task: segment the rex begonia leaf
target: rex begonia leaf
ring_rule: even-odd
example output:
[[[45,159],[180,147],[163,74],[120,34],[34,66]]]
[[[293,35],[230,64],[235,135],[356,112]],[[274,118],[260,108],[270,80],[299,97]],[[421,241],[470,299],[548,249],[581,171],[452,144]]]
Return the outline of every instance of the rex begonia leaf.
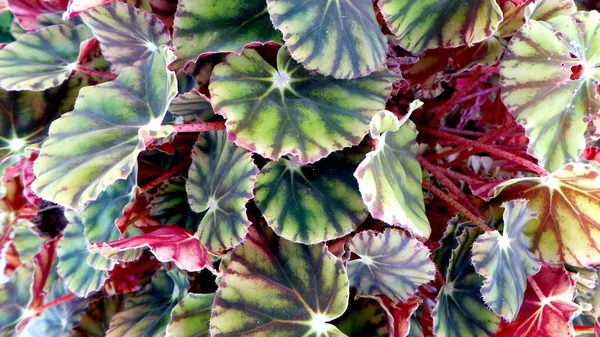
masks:
[[[155,136],[164,136],[170,132],[159,129],[170,102],[177,93],[175,74],[167,70],[167,65],[174,55],[166,48],[160,47],[148,59],[139,62],[134,66],[125,68],[115,80],[81,90],[73,111],[64,115],[51,125],[49,138],[42,146],[39,158],[35,161],[34,172],[37,178],[31,186],[39,197],[76,209],[87,201],[96,199],[100,193],[113,183],[130,175],[136,163],[137,156],[145,147],[143,134],[148,133]]]
[[[149,233],[114,241],[95,244],[91,247],[94,252],[98,251],[107,258],[119,260],[121,254],[128,251],[143,248],[149,248],[158,260],[162,262],[174,262],[179,268],[190,271],[199,271],[205,268],[214,271],[210,257],[206,249],[200,243],[199,239],[193,236],[191,232],[183,228],[172,226],[162,227]]]
[[[480,289],[483,284],[483,278],[475,272],[470,260],[471,246],[476,238],[478,230],[471,227],[465,227],[460,235],[456,237],[458,245],[452,252],[446,275],[446,281],[437,298],[437,303],[432,313],[435,335],[441,337],[491,337],[497,329],[500,321],[499,317],[488,308],[481,297]]]
[[[531,250],[543,261],[549,263],[567,263],[574,266],[585,267],[598,266],[600,261],[600,171],[596,165],[579,163],[570,163],[546,177],[529,177],[512,179],[495,187],[494,192],[502,200],[527,199],[529,208],[538,214],[538,218],[528,222],[525,228],[525,233],[531,240]]]
[[[571,337],[575,336],[571,321],[580,311],[580,306],[573,302],[575,290],[576,274],[569,273],[561,266],[554,266],[544,265],[538,274],[529,278],[524,300],[518,315],[512,323],[502,323],[495,337]]]
[[[600,40],[597,33],[600,29],[600,12],[578,12],[569,16],[559,16],[544,22],[533,20],[528,21],[511,40],[501,65],[500,73],[501,77],[502,99],[507,108],[524,128],[529,139],[528,149],[539,161],[541,166],[552,172],[567,163],[577,161],[585,147],[586,117],[596,115],[600,109],[600,101],[598,97],[598,81],[600,81],[600,69],[596,68],[600,60]]]
[[[133,336],[156,337],[164,337],[166,328],[169,322],[172,309],[183,299],[186,294],[189,285],[187,280],[180,272],[172,271],[165,272],[161,271],[154,275],[150,284],[144,289],[126,302],[123,309],[112,317],[109,330],[108,329],[106,336]]]
[[[63,232],[63,237],[59,240],[57,248],[57,259],[58,257],[57,271],[66,287],[80,297],[87,297],[91,292],[99,290],[109,276],[105,270],[97,270],[88,264],[89,255],[94,253],[88,252],[88,244],[84,232],[84,226],[79,215],[67,211],[67,217],[69,222]]]
[[[570,15],[577,12],[577,7],[574,0],[540,0],[532,1],[530,0],[525,10],[525,18],[528,20],[546,21],[560,15]]]
[[[31,263],[20,265],[12,274],[7,283],[0,284],[0,335],[5,336],[16,336],[16,327],[19,322],[27,316],[25,314],[31,298],[30,286],[33,278],[33,267]]]
[[[170,45],[171,41],[169,30],[160,19],[149,13],[144,12],[127,3],[117,1],[101,6],[95,7],[86,11],[80,15],[83,21],[90,29],[100,44],[103,56],[111,63],[111,69],[117,73],[124,67],[133,65],[135,61],[146,59],[161,45]]]
[[[8,0],[8,6],[10,10],[15,17],[16,21],[20,24],[20,26],[27,30],[35,30],[37,27],[37,20],[40,15],[47,13],[55,13],[64,11],[67,7],[69,0]]]
[[[35,337],[44,336],[67,337],[71,337],[72,331],[75,325],[77,325],[87,306],[86,300],[75,297],[65,302],[60,303],[44,310],[40,316],[31,319],[24,329],[19,335],[21,337]],[[46,302],[51,302],[69,294],[68,290],[64,285],[59,282],[55,282],[50,292],[47,297]]]
[[[174,307],[171,313],[170,321],[166,329],[166,337],[210,337],[209,333],[211,309],[216,294],[199,294],[189,293]]]
[[[193,90],[186,93],[176,96],[169,107],[169,111],[176,119],[181,118],[182,122],[197,122],[202,121],[206,122],[216,116],[215,115],[210,100],[203,94],[196,90]]]
[[[12,242],[18,254],[21,263],[26,263],[32,259],[37,254],[45,240],[34,230],[35,225],[29,221],[21,219],[19,219],[12,227],[14,235]]]
[[[158,220],[161,224],[168,225],[176,224],[181,227],[194,231],[196,231],[200,222],[202,219],[202,215],[195,213],[190,207],[188,203],[188,195],[186,191],[186,186],[187,178],[183,177],[176,177],[169,180],[159,188],[151,203],[151,215]]]
[[[190,206],[195,212],[206,212],[199,224],[197,235],[204,246],[213,251],[221,251],[237,245],[245,236],[250,223],[246,215],[246,203],[253,198],[253,190],[259,170],[254,164],[249,152],[228,141],[225,131],[211,131],[200,134],[192,150],[192,164],[189,171],[186,189]]]
[[[359,259],[348,261],[348,275],[352,286],[358,289],[359,295],[385,295],[395,302],[406,301],[414,294],[418,287],[433,280],[435,276],[435,266],[430,257],[429,249],[420,242],[398,230],[388,228],[382,233],[377,233],[369,230],[361,232],[350,241],[350,251],[358,255]]]
[[[280,33],[272,26],[265,0],[230,0],[225,3],[219,0],[181,0],[175,15],[174,28],[174,49],[178,59],[173,65],[178,68],[196,60],[199,56],[212,53],[227,52],[234,52],[241,53],[244,46],[255,43],[282,42]]]
[[[270,227],[279,235],[291,241],[307,244],[313,244],[341,237],[353,231],[367,217],[368,213],[361,199],[357,183],[352,175],[364,154],[362,147],[357,147],[334,153],[328,157],[313,164],[300,165],[297,157],[271,162],[264,166],[259,174],[255,189],[255,201]]]
[[[380,305],[375,299],[362,297],[354,298],[351,292],[351,298],[348,307],[342,316],[332,322],[341,332],[349,336],[374,337],[389,337],[387,336],[398,337],[391,333],[387,315]]]
[[[536,214],[527,208],[527,200],[514,200],[501,204],[504,209],[504,226],[502,235],[497,231],[486,232],[478,237],[472,248],[472,262],[477,273],[485,278],[481,292],[486,303],[494,312],[511,322],[516,317],[522,302],[527,283],[527,277],[533,275],[539,271],[541,264],[535,255],[529,251],[530,239],[524,235],[525,227],[529,221],[537,218]]]
[[[0,51],[0,87],[6,90],[32,90],[39,91],[60,85],[69,77],[79,64],[80,46],[84,41],[92,38],[92,33],[84,24],[73,27],[66,25],[56,25],[43,28],[36,32],[27,33],[8,45]]]
[[[287,154],[298,155],[302,164],[314,162],[326,156],[330,153],[352,145],[357,145],[367,133],[371,117],[385,106],[395,75],[383,68],[366,77],[349,81],[339,80],[312,74],[290,58],[288,50],[284,47],[279,50],[276,70],[254,50],[246,50],[240,55],[231,54],[220,64],[214,68],[209,88],[214,111],[227,118],[226,125],[229,139],[237,144],[274,161]]]
[[[502,10],[495,0],[380,0],[381,12],[391,31],[397,38],[400,45],[411,52],[417,54],[425,50],[439,47],[450,48],[465,45],[472,45],[493,35],[503,18]]]
[[[371,137],[376,141],[376,148],[365,157],[354,174],[358,182],[363,201],[367,206],[372,216],[392,225],[398,225],[419,237],[426,238],[431,234],[431,228],[425,213],[424,199],[421,185],[422,179],[422,170],[417,158],[418,146],[416,142],[417,132],[414,123],[408,119],[402,124],[394,114],[386,110],[382,110],[375,115],[370,124]],[[414,102],[409,113],[420,105]]]
[[[372,2],[368,0],[321,1],[317,0],[267,0],[269,14],[276,28],[282,31],[284,40],[293,58],[309,70],[314,70],[324,75],[342,79],[351,79],[368,75],[377,70],[384,63],[387,49],[387,41],[376,18]]]
[[[221,279],[212,310],[210,333],[212,337],[235,336],[273,336],[340,337],[345,335],[328,322],[342,315],[347,307],[349,294],[349,283],[345,267],[341,261],[331,254],[323,244],[308,246],[291,242],[277,236],[267,228],[261,230],[253,226],[244,242],[233,250],[228,266]]]
[[[131,294],[127,294],[123,295],[118,295],[108,296],[92,301],[83,315],[79,323],[75,328],[71,337],[105,337],[113,316],[122,310],[126,301],[131,297]]]

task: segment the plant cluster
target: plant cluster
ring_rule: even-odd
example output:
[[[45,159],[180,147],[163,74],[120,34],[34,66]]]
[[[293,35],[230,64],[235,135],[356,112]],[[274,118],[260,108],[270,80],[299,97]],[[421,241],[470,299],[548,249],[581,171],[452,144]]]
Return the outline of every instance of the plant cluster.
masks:
[[[562,337],[600,334],[600,164],[600,98],[600,15],[593,1],[547,0],[0,0],[0,194],[0,336],[224,336]]]

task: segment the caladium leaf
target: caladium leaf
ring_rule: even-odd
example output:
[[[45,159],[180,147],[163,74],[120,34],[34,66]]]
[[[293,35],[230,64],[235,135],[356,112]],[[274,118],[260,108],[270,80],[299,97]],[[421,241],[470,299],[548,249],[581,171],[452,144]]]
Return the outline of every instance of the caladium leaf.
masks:
[[[64,11],[67,7],[69,0],[8,0],[8,5],[10,10],[20,25],[22,27],[28,30],[35,30],[37,26],[37,18],[44,13],[55,13]]]
[[[231,54],[213,70],[210,86],[211,100],[216,113],[227,117],[226,126],[229,138],[237,144],[270,159],[276,160],[283,155],[290,154],[298,155],[302,164],[314,162],[334,151],[359,143],[367,133],[369,121],[373,115],[384,107],[395,77],[390,71],[382,69],[366,77],[350,81],[342,81],[311,74],[291,58],[286,48],[281,48],[278,54],[276,70],[254,50],[246,50],[240,55]]]
[[[275,27],[280,30],[293,58],[309,70],[315,70],[324,75],[344,79],[351,79],[368,75],[377,70],[384,62],[387,49],[387,41],[376,18],[371,0],[323,1],[277,0],[268,0],[268,10]],[[368,46],[365,48],[356,48],[357,45]]]
[[[75,209],[89,200],[95,200],[99,193],[116,181],[128,177],[136,163],[137,156],[144,148],[143,134],[149,133],[156,137],[164,136],[173,130],[160,130],[160,124],[171,101],[177,93],[175,74],[167,70],[166,66],[174,57],[167,48],[161,47],[147,59],[124,69],[116,80],[81,90],[73,112],[64,115],[53,123],[50,129],[49,139],[43,144],[39,158],[35,162],[34,171],[37,178],[32,185],[33,190],[41,197]]]
[[[568,273],[563,267],[544,265],[538,274],[529,278],[524,300],[518,315],[512,323],[503,323],[495,337],[511,337],[515,336],[530,337],[549,337],[558,336],[571,337],[575,335],[571,321],[580,311],[580,306],[573,302],[575,290],[576,274]]]
[[[353,231],[367,216],[367,211],[365,206],[362,202],[356,181],[352,175],[364,153],[360,147],[346,150],[332,154],[328,157],[313,164],[305,165],[300,165],[297,157],[293,156],[290,158],[268,163],[260,172],[255,189],[255,201],[270,227],[279,235],[291,241],[307,244],[312,244],[341,237]]]
[[[107,336],[134,336],[163,337],[170,318],[170,314],[175,305],[183,299],[186,294],[189,285],[186,278],[180,273],[175,271],[161,272],[154,275],[150,284],[142,291],[126,302],[124,309],[116,314],[111,321]]]
[[[495,0],[470,0],[466,1],[456,0],[382,0],[380,4],[381,12],[390,29],[398,39],[399,44],[404,48],[416,54],[428,49],[440,47],[449,48],[464,45],[470,45],[488,38],[495,32],[503,18],[501,9]]]
[[[505,210],[503,216],[504,222],[503,235],[496,231],[487,232],[479,236],[472,247],[472,262],[477,273],[485,278],[481,292],[486,303],[493,311],[511,322],[516,316],[522,303],[528,277],[538,272],[541,265],[536,256],[529,251],[530,240],[524,235],[525,227],[530,220],[536,219],[537,215],[526,207],[527,200],[514,200],[501,204]]]
[[[7,90],[34,90],[38,91],[57,86],[64,82],[79,65],[80,45],[92,37],[90,30],[84,25],[73,27],[66,25],[58,25],[42,28],[37,32],[27,33],[8,45],[0,51],[0,87]]]
[[[186,186],[187,178],[183,177],[177,177],[169,180],[158,190],[151,203],[151,215],[157,219],[161,224],[168,225],[176,224],[181,227],[194,231],[198,228],[198,225],[202,219],[202,215],[200,215],[191,210],[188,201],[188,195],[186,191]]]
[[[431,230],[429,222],[425,214],[425,207],[421,184],[422,180],[422,169],[417,160],[418,145],[416,141],[417,133],[415,125],[409,119],[402,124],[394,114],[386,110],[382,110],[375,115],[370,124],[371,137],[376,141],[376,148],[365,157],[354,174],[358,182],[362,198],[372,216],[392,225],[399,225],[417,236],[424,238],[429,237]],[[423,104],[419,101],[414,101],[408,114]]]
[[[210,323],[210,333],[211,337],[238,336],[249,334],[271,336],[344,336],[337,328],[328,322],[342,315],[348,305],[349,285],[346,270],[341,261],[328,252],[324,244],[307,246],[290,242],[277,236],[267,228],[262,231],[252,226],[244,242],[233,250],[228,266],[220,282],[214,303]]]
[[[418,287],[433,280],[435,276],[435,266],[430,257],[429,249],[420,242],[398,230],[388,228],[382,233],[377,233],[369,230],[361,232],[350,241],[350,251],[358,255],[359,259],[348,261],[348,273],[351,285],[358,289],[359,295],[385,295],[395,302],[406,301],[414,294]]]
[[[273,42],[282,43],[281,34],[274,29],[267,11],[267,6],[264,0],[230,0],[226,5],[218,0],[181,0],[179,4],[174,23],[174,47],[178,60],[172,65],[178,68],[196,60],[200,56],[212,53],[227,52],[234,52],[241,53],[244,47],[248,44]]]
[[[80,323],[75,327],[71,337],[105,337],[113,316],[124,308],[125,301],[129,299],[131,295],[127,294],[125,295],[116,295],[99,299],[90,303],[88,308],[81,318]]]
[[[162,45],[170,45],[171,41],[169,30],[160,19],[149,13],[144,12],[136,8],[131,4],[117,1],[85,11],[80,16],[85,24],[89,27],[100,44],[103,56],[110,62],[112,71],[119,73],[122,68],[133,65],[135,61],[146,59]]]
[[[585,146],[584,134],[587,128],[586,117],[596,115],[600,109],[597,84],[600,79],[600,69],[595,67],[600,61],[600,45],[595,37],[599,29],[600,12],[578,12],[569,16],[560,16],[545,22],[529,20],[510,41],[500,69],[502,93],[502,99],[507,108],[525,128],[529,141],[528,150],[539,159],[540,165],[551,171],[557,170],[566,163],[577,161]]]
[[[83,224],[79,215],[67,211],[67,217],[69,221],[57,246],[57,259],[58,257],[57,271],[66,287],[71,291],[81,297],[86,297],[92,292],[100,289],[108,277],[106,270],[97,270],[88,264],[89,255],[93,253],[88,252],[88,245],[85,237]]]
[[[166,337],[209,337],[209,320],[210,320],[212,304],[216,294],[197,294],[189,293],[172,309],[170,321],[166,329]]]
[[[93,252],[99,251],[103,256],[113,259],[121,259],[119,256],[122,252],[142,248],[149,248],[158,260],[162,262],[174,262],[179,268],[190,271],[199,271],[205,268],[214,271],[210,258],[206,249],[202,246],[197,238],[193,236],[191,232],[185,229],[177,227],[170,226],[160,228],[149,233],[124,239],[96,244],[90,246]]]
[[[213,251],[220,251],[237,245],[245,236],[250,223],[246,215],[246,203],[253,198],[253,190],[259,170],[254,164],[249,152],[227,141],[227,137],[225,131],[212,131],[200,135],[192,151],[192,164],[189,171],[186,187],[189,203],[192,209],[197,212],[206,212],[199,225],[197,235],[204,246]]]
[[[19,322],[27,316],[26,313],[27,307],[31,299],[30,287],[33,277],[33,268],[31,263],[20,265],[12,274],[7,283],[0,284],[0,334],[3,336],[11,336],[16,335],[16,327]]]
[[[437,303],[432,313],[434,326],[434,333],[439,337],[485,337],[492,336],[497,329],[500,321],[499,317],[486,306],[481,297],[480,289],[484,281],[475,271],[469,258],[471,245],[476,238],[479,231],[471,227],[463,227],[462,232],[456,238],[458,244],[452,253],[446,275],[446,283],[442,288],[437,298]]]
[[[34,223],[21,219],[11,228],[13,229],[14,237],[12,241],[15,249],[18,253],[21,263],[26,263],[32,259],[38,252],[45,240],[33,229],[35,228]]]
[[[600,264],[600,217],[600,170],[593,164],[572,163],[568,164],[546,177],[533,177],[512,179],[495,187],[494,192],[501,200],[528,199],[528,207],[538,214],[538,218],[527,223],[524,233],[531,238],[531,249],[542,260],[549,263],[565,263],[581,267],[590,267]]]

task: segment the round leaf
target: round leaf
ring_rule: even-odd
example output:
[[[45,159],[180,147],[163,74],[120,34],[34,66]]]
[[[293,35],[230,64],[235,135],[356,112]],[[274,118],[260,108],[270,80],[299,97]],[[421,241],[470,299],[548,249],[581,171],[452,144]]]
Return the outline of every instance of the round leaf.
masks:
[[[281,48],[278,55],[278,69],[275,69],[254,50],[245,50],[242,55],[231,54],[220,64],[214,68],[210,86],[211,99],[215,112],[227,118],[226,126],[229,138],[237,144],[274,161],[285,154],[298,154],[301,163],[310,163],[326,156],[332,152],[359,143],[367,133],[369,121],[373,115],[384,107],[395,77],[389,70],[380,70],[364,78],[348,81],[337,80],[311,74],[290,58],[286,48]]]
[[[549,170],[554,171],[569,162],[577,161],[585,146],[584,134],[587,128],[586,117],[596,115],[600,109],[598,82],[600,78],[600,69],[596,68],[600,60],[600,41],[597,37],[600,30],[600,12],[578,12],[572,15],[556,17],[546,22],[531,20],[526,23],[511,40],[501,65],[501,75],[502,99],[507,108],[525,128],[529,143],[528,150],[539,159],[540,165]]]
[[[271,232],[262,233],[252,226],[247,239],[239,246],[234,249],[228,266],[221,280],[213,306],[210,331],[212,337],[239,336],[251,333],[263,336],[345,336],[328,322],[342,315],[347,308],[349,293],[349,285],[346,271],[342,262],[329,253],[324,245],[307,246],[290,242],[280,238]]]
[[[81,43],[93,37],[90,31],[84,24],[74,27],[66,25],[57,25],[43,28],[37,32],[27,33],[0,51],[0,87],[7,90],[34,90],[38,91],[57,86],[66,80],[77,66]]]
[[[258,171],[247,151],[227,141],[226,133],[222,131],[212,131],[200,135],[192,151],[192,158],[193,162],[190,168],[186,185],[189,203],[192,209],[197,212],[206,212],[199,225],[197,235],[204,246],[213,251],[221,251],[237,245],[245,236],[250,223],[246,215],[246,203],[253,198],[253,190]]]
[[[166,337],[209,337],[209,323],[212,305],[216,294],[197,294],[189,293],[173,309],[171,313],[171,319],[166,330]]]
[[[64,115],[53,123],[50,129],[49,139],[42,145],[40,156],[35,162],[34,171],[37,178],[32,185],[33,190],[41,197],[69,207],[76,208],[89,200],[93,200],[112,183],[129,175],[136,163],[137,156],[144,148],[143,133],[155,133],[154,136],[165,135],[162,131],[157,131],[169,105],[177,92],[175,74],[165,68],[173,56],[167,48],[159,48],[146,60],[124,69],[116,80],[81,90],[73,111]]]
[[[304,65],[308,70],[315,70],[324,75],[344,79],[350,79],[365,76],[377,70],[384,62],[387,49],[387,41],[375,16],[372,1],[368,0],[320,1],[288,0],[267,0],[269,13],[276,28],[283,32],[283,37],[293,58]]]
[[[419,241],[404,234],[400,231],[388,228],[381,234],[371,231],[364,231],[356,235],[350,242],[350,251],[358,255],[359,259],[353,260],[348,263],[348,272],[351,285],[357,288],[360,295],[384,295],[396,302],[406,301],[414,294],[418,287],[433,280],[435,276],[435,266],[430,257],[429,249]]]
[[[381,12],[390,29],[396,36],[400,45],[415,54],[425,50],[439,47],[450,48],[465,45],[470,45],[483,40],[493,35],[503,18],[501,9],[495,0],[380,0]]]

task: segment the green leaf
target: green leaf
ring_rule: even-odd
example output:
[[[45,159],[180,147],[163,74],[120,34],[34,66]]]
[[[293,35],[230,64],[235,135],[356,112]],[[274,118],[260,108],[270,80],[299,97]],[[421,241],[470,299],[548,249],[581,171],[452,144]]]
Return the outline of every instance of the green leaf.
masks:
[[[529,3],[526,7],[524,16],[528,20],[532,19],[539,21],[546,21],[557,16],[564,15],[568,15],[573,14],[577,12],[577,6],[573,0],[536,0],[535,2]]]
[[[105,337],[112,317],[122,309],[126,300],[130,298],[130,293],[125,295],[118,295],[107,297],[103,297],[90,303],[89,307],[82,317],[79,323],[75,328],[71,337]]]
[[[150,284],[142,291],[126,302],[123,310],[114,315],[111,321],[107,336],[129,336],[162,337],[165,335],[165,330],[169,322],[172,309],[183,299],[187,292],[188,284],[187,280],[181,273],[173,271],[161,272],[154,275]]]
[[[472,45],[493,35],[503,18],[501,9],[495,0],[380,0],[380,8],[385,20],[401,46],[411,52],[417,54],[425,50],[439,47],[450,48],[465,45]]]
[[[171,103],[169,107],[169,112],[174,116],[176,121],[180,119],[181,122],[206,122],[215,117],[215,115],[210,100],[196,89],[191,91],[177,96]]]
[[[309,70],[315,70],[324,75],[344,79],[351,79],[368,75],[377,70],[384,63],[387,49],[387,41],[375,16],[372,1],[368,0],[318,1],[288,0],[267,0],[269,13],[276,28],[280,30],[293,58]]]
[[[190,293],[185,296],[173,309],[171,313],[171,318],[166,330],[166,337],[209,337],[209,323],[212,305],[216,294],[196,294]]]
[[[375,149],[369,153],[359,166],[354,174],[358,182],[363,201],[367,206],[372,216],[392,225],[399,225],[420,238],[428,238],[431,232],[431,228],[425,213],[424,199],[421,185],[422,179],[422,169],[417,159],[418,145],[416,141],[417,133],[415,125],[412,121],[408,120],[402,124],[395,115],[386,109],[377,113],[373,118],[370,125],[370,132],[377,145]],[[420,105],[420,101],[411,107],[410,113]]]
[[[178,59],[173,66],[177,68],[182,67],[188,63],[194,61],[201,56],[212,53],[227,52],[241,53],[245,45],[256,43],[265,43],[271,41],[282,43],[281,34],[273,28],[267,9],[267,5],[264,0],[230,0],[225,3],[219,0],[181,0],[175,16],[174,27],[174,48]]]
[[[237,245],[245,236],[250,223],[246,215],[246,203],[253,198],[253,190],[258,173],[258,169],[253,162],[249,152],[227,141],[226,133],[222,131],[212,131],[200,135],[192,151],[192,164],[189,171],[186,187],[189,203],[192,209],[197,212],[206,212],[199,225],[197,235],[204,246],[213,251],[221,251]]]
[[[112,71],[119,73],[124,67],[133,65],[135,61],[147,59],[160,45],[171,45],[170,32],[160,19],[153,15],[142,11],[136,8],[131,4],[116,1],[102,6],[98,6],[84,12],[80,16],[85,24],[89,27],[100,44],[103,56],[110,62]]]
[[[270,227],[279,235],[291,241],[307,244],[312,244],[341,237],[353,231],[367,216],[367,210],[360,197],[357,183],[352,175],[364,153],[361,148],[353,148],[332,154],[328,157],[313,164],[305,165],[300,165],[297,157],[292,156],[291,160],[283,159],[268,163],[260,172],[255,189],[255,201]]]
[[[51,125],[49,138],[42,146],[40,156],[35,163],[34,171],[37,178],[32,185],[33,190],[41,197],[75,209],[87,201],[96,199],[100,193],[117,180],[128,177],[136,163],[137,156],[145,147],[142,135],[146,133],[156,137],[168,135],[172,129],[168,128],[161,130],[160,124],[170,103],[177,91],[175,74],[166,69],[168,63],[173,57],[169,50],[161,47],[147,59],[123,70],[116,80],[81,90],[73,111],[64,115]]]
[[[357,289],[360,295],[384,295],[396,302],[406,301],[414,294],[418,287],[433,280],[435,276],[435,266],[430,257],[429,249],[419,241],[398,230],[388,228],[382,233],[377,233],[369,230],[361,232],[352,238],[350,242],[350,251],[360,258],[348,262],[348,273],[351,285]]]
[[[600,79],[600,68],[596,68],[600,60],[600,40],[596,39],[599,30],[600,12],[578,12],[572,15],[556,17],[546,22],[531,20],[526,23],[510,41],[500,69],[502,93],[502,99],[507,108],[525,128],[529,143],[528,148],[530,153],[537,157],[541,166],[552,172],[567,163],[577,161],[585,146],[586,118],[595,115],[600,109],[600,101],[598,97],[598,83]]]
[[[181,227],[194,231],[198,228],[198,225],[202,219],[202,215],[200,215],[191,210],[188,201],[188,195],[186,191],[186,186],[187,178],[183,177],[176,177],[169,180],[158,190],[151,203],[151,215],[157,219],[161,224],[170,225],[176,224]]]
[[[237,144],[270,159],[276,160],[287,154],[299,155],[301,164],[310,163],[326,156],[332,152],[359,143],[368,132],[368,124],[372,116],[384,107],[395,77],[389,70],[381,69],[367,77],[350,81],[343,81],[311,74],[290,58],[287,48],[281,48],[278,55],[278,69],[274,68],[268,63],[254,50],[245,50],[242,55],[230,54],[223,62],[214,68],[209,88],[212,102],[215,112],[227,118],[226,126],[229,138]]]
[[[472,248],[472,263],[477,273],[485,278],[481,291],[484,301],[493,311],[507,320],[512,321],[517,315],[523,300],[524,293],[527,286],[527,278],[535,274],[540,270],[541,264],[535,255],[529,251],[530,240],[524,235],[525,227],[530,220],[536,219],[537,215],[526,207],[527,201],[522,199],[503,203],[504,213],[504,227],[502,236],[498,231],[486,232],[478,237]]]
[[[86,297],[92,292],[100,289],[108,277],[106,270],[97,270],[88,264],[89,255],[93,253],[88,252],[88,243],[85,237],[84,230],[84,226],[79,215],[67,211],[66,215],[69,221],[57,246],[57,259],[58,257],[57,271],[66,287],[80,297]]]
[[[35,225],[29,221],[20,218],[12,227],[14,235],[12,242],[19,256],[20,263],[26,263],[32,259],[39,251],[40,247],[45,241],[34,229]]]
[[[343,315],[348,303],[349,285],[346,271],[342,262],[329,253],[324,245],[307,246],[290,242],[278,237],[268,229],[264,234],[258,229],[251,226],[247,239],[239,246],[234,249],[228,266],[221,280],[213,306],[210,332],[212,337],[252,335],[259,336],[304,336],[309,337],[346,336],[328,322]]]
[[[90,30],[83,25],[72,27],[65,25],[57,25],[39,29],[39,31],[25,34],[0,51],[0,87],[7,90],[34,90],[38,91],[57,86],[64,82],[78,65],[78,60],[81,44],[92,37]]]
[[[376,300],[369,298],[352,298],[352,296],[347,309],[342,316],[332,322],[341,332],[349,336],[364,337],[386,337],[390,336],[390,325],[386,313],[381,307]],[[393,337],[396,335],[391,335]]]
[[[471,245],[476,238],[479,231],[471,227],[463,227],[462,233],[456,237],[457,247],[453,250],[446,276],[446,283],[442,288],[437,298],[437,303],[432,313],[434,327],[433,331],[437,336],[450,337],[485,337],[492,336],[498,328],[500,321],[499,317],[486,306],[481,297],[480,289],[484,281],[475,271],[469,258]]]
[[[26,310],[31,298],[30,286],[33,279],[33,267],[31,263],[20,265],[11,276],[9,281],[0,285],[0,335],[5,336],[17,336],[15,328],[20,321],[26,317]]]

